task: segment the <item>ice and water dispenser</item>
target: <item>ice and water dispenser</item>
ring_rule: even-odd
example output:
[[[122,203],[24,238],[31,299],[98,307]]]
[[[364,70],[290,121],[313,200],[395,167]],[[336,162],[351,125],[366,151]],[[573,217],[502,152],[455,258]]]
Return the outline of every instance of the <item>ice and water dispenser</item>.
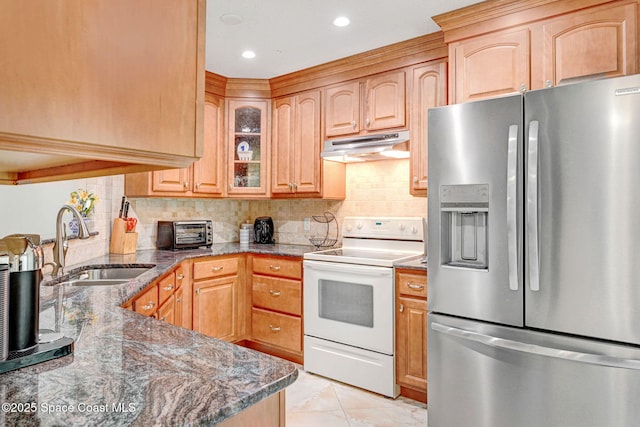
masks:
[[[442,185],[440,189],[441,239],[441,258],[443,266],[483,269],[488,269],[488,227],[489,205],[489,184],[474,184],[472,185]]]

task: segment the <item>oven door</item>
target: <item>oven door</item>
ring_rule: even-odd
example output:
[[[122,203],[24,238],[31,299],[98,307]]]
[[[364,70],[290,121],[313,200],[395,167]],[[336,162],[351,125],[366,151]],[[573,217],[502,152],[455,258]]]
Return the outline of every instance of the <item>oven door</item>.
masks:
[[[394,323],[393,319],[394,289],[393,268],[304,260],[304,325],[305,335],[341,343],[390,355],[394,354]]]

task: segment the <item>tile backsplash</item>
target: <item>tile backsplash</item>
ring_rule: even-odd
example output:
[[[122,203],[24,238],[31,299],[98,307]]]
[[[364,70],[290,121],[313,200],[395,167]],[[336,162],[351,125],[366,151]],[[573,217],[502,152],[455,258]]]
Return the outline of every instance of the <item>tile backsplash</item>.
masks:
[[[305,230],[305,219],[328,211],[334,214],[341,225],[344,216],[426,216],[427,198],[411,196],[409,192],[409,160],[387,160],[352,164],[347,165],[347,192],[345,201],[331,201],[311,199],[259,200],[213,199],[146,198],[130,199],[132,206],[129,215],[138,217],[138,249],[151,249],[155,247],[157,220],[196,219],[211,219],[214,224],[214,243],[239,242],[239,225],[247,220],[252,221],[259,216],[272,216],[276,230],[275,237],[277,242],[289,244],[309,244],[309,237],[314,234],[324,235],[324,226],[309,220],[309,230]],[[98,194],[100,198],[93,219],[93,230],[99,233],[86,240],[70,240],[66,261],[69,266],[108,253],[112,222],[117,217],[121,198],[124,191],[124,175],[78,180],[77,188],[84,188]],[[43,245],[46,261],[52,261],[52,244]],[[61,199],[60,206],[66,201]]]
[[[261,216],[269,216],[273,218],[276,231],[275,236],[277,242],[289,244],[309,244],[309,238],[313,233],[322,232],[320,225],[311,221],[309,231],[305,230],[304,225],[305,218],[310,218],[314,215],[321,215],[326,211],[334,213],[340,225],[344,216],[426,216],[427,203],[425,198],[411,196],[409,192],[409,160],[387,160],[383,161],[347,164],[347,192],[345,201],[332,201],[312,199],[260,200],[212,199],[189,199],[145,198],[131,199],[132,210],[139,219],[139,234],[138,249],[155,248],[156,224],[157,220],[200,219],[211,219],[214,224],[214,243],[239,241],[239,225],[248,219],[252,223],[255,218]]]

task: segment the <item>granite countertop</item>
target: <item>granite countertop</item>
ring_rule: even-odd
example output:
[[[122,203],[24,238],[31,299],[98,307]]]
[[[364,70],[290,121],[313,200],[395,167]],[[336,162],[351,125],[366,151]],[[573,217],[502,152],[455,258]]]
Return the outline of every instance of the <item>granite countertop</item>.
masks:
[[[45,277],[41,291],[40,328],[58,331],[75,340],[74,354],[0,375],[0,390],[3,403],[7,403],[0,414],[0,425],[96,425],[105,426],[138,425],[214,425],[288,386],[296,380],[298,373],[295,365],[287,361],[213,338],[120,308],[121,304],[127,301],[154,280],[185,259],[247,252],[301,257],[305,253],[313,250],[313,246],[279,245],[241,245],[232,243],[217,245],[210,249],[181,251],[177,252],[150,250],[128,255],[105,255],[68,268],[65,272],[71,273],[85,266],[104,264],[144,264],[156,266],[136,279],[122,285],[79,287],[53,284],[60,281]]]
[[[422,261],[423,257],[421,255],[420,257],[395,263],[394,264],[394,268],[414,269],[413,270],[427,271],[427,263]]]

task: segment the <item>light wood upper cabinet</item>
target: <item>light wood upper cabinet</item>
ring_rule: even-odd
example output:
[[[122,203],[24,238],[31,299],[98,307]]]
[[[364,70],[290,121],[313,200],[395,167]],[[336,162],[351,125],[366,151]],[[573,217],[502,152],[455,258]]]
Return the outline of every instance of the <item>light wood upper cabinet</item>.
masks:
[[[437,62],[414,67],[411,71],[412,75],[411,90],[411,155],[410,170],[411,182],[410,193],[415,196],[427,196],[428,173],[427,169],[428,159],[428,109],[435,107],[446,105],[447,101],[447,66],[446,62]]]
[[[638,5],[634,2],[620,2],[620,6],[610,6],[568,15],[537,24],[532,27],[532,87],[538,88],[566,83],[574,79],[594,77],[614,77],[636,73],[637,68],[637,23]]]
[[[223,132],[224,98],[211,94],[206,94],[206,100],[204,106],[204,147],[202,157],[187,168],[162,170],[143,173],[129,174],[125,175],[125,193],[130,197],[220,197],[224,195],[224,160],[223,156],[224,150]]]
[[[271,187],[272,194],[283,194],[287,195],[298,194],[312,195],[320,193],[321,187],[320,179],[321,171],[320,149],[321,145],[321,125],[320,120],[321,114],[320,91],[315,90],[293,96],[273,100],[272,138]]]
[[[400,128],[406,126],[406,79],[404,70],[377,74],[366,79],[338,84],[325,89],[325,137],[332,137],[352,135],[393,128]]]
[[[460,103],[518,92],[530,88],[530,76],[529,55],[530,51],[529,32],[527,28],[514,30],[500,31],[483,36],[466,40],[450,45],[451,73],[451,79],[454,83],[451,87],[451,98],[454,103]]]
[[[332,137],[345,135],[356,134],[360,132],[360,81],[354,81],[352,82],[342,83],[325,89],[325,137]]]
[[[634,0],[605,1],[591,0],[586,5],[579,2],[533,2],[520,1],[503,10],[490,1],[471,6],[464,13],[460,13],[460,23],[456,23],[455,12],[448,14],[443,20],[445,39],[450,42],[449,99],[452,104],[564,84],[584,79],[629,75],[637,72],[637,32],[638,2]],[[477,22],[466,21],[472,15]],[[442,17],[434,17],[437,23]]]
[[[235,196],[267,197],[269,192],[268,173],[270,160],[269,141],[269,125],[270,101],[264,100],[227,99],[228,170],[227,175],[228,188],[227,195]]]
[[[224,114],[224,98],[207,94],[204,109],[204,148],[202,158],[192,165],[193,170],[192,175],[192,191],[194,195],[203,196],[219,196],[224,194],[224,128],[223,124]]]
[[[369,131],[375,131],[392,128],[404,127],[406,123],[406,105],[405,94],[406,90],[405,75],[405,71],[395,71],[397,72],[386,73],[373,76],[365,80],[363,87],[365,96],[364,101],[363,118],[364,130]]]
[[[0,7],[0,36],[3,65],[0,69],[0,149],[5,159],[15,152],[24,153],[18,165],[4,163],[0,168],[0,180],[16,181],[65,179],[136,170],[152,170],[154,165],[174,168],[187,166],[202,153],[204,78],[205,0],[178,2],[171,0],[133,0],[124,2],[86,2],[80,7],[74,2],[57,1],[25,2],[3,1]]]

